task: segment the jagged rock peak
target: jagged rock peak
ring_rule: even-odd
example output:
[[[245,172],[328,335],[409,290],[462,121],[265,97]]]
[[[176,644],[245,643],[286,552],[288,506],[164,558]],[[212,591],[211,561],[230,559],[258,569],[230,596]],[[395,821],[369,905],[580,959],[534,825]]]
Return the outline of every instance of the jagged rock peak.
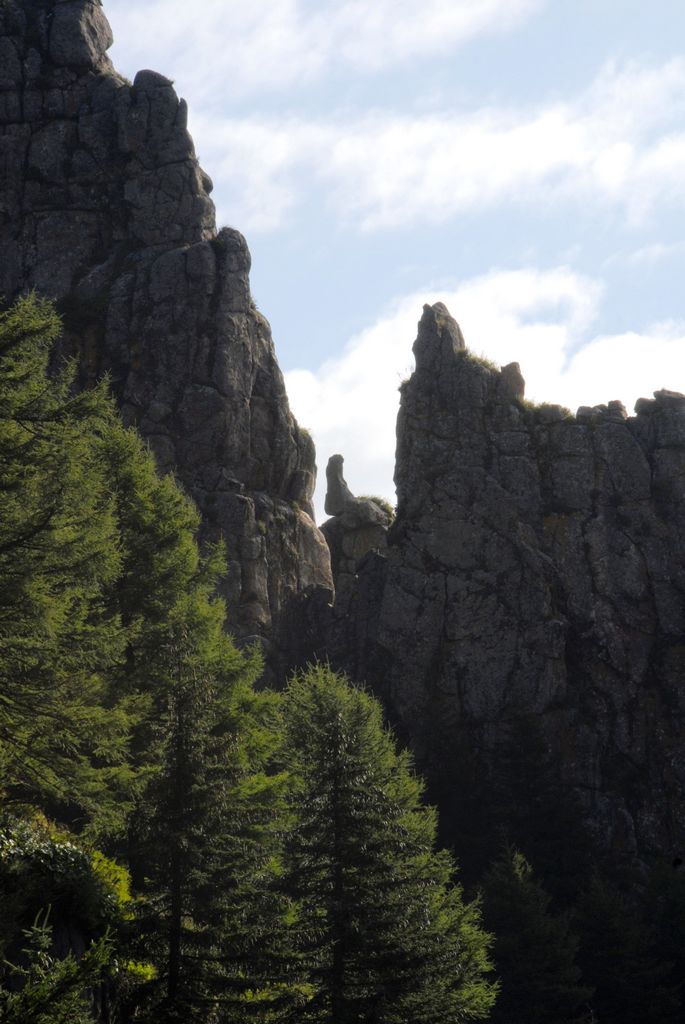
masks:
[[[115,72],[105,52],[113,39],[103,9],[95,0],[3,0],[0,11],[0,292],[10,300],[30,287],[57,300],[66,325],[64,349],[79,356],[83,385],[108,371],[126,420],[136,424],[149,441],[163,470],[176,472],[203,512],[206,535],[226,538],[230,571],[227,595],[233,628],[239,636],[259,634],[277,645],[283,609],[293,595],[312,587],[332,588],[328,549],[313,521],[311,501],[315,481],[314,444],[292,419],[267,320],[256,309],[249,290],[250,255],[244,237],[233,228],[216,229],[211,178],[199,167],[187,125],[187,109],[167,77],[149,70],[139,71],[132,84]]]
[[[525,393],[525,383],[518,363],[512,363],[499,369],[493,363],[475,355],[468,350],[461,328],[441,301],[432,305],[424,304],[423,313],[418,325],[418,334],[413,346],[416,363],[416,379],[422,382],[421,387],[430,390],[432,386],[440,387],[441,378],[458,373],[462,359],[468,359],[478,362],[487,375],[499,374],[499,387],[503,395],[510,399],[522,400]]]
[[[424,304],[422,317],[419,323],[418,334],[413,346],[417,369],[424,369],[438,373],[448,362],[452,354],[466,348],[461,329],[442,302],[438,302],[432,305]]]
[[[4,0],[0,10],[0,29],[8,38],[28,36],[38,51],[47,54],[56,67],[98,70],[111,69],[111,63],[105,54],[113,42],[112,32],[99,0]],[[10,68],[16,68],[16,57],[6,45],[1,52],[10,59]]]

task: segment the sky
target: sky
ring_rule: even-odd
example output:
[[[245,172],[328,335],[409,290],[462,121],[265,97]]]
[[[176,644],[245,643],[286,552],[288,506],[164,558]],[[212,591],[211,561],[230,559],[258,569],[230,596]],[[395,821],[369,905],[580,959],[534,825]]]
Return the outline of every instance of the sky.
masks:
[[[413,370],[411,348],[424,302],[443,301],[461,325],[468,347],[500,364],[519,361],[530,400],[556,402],[572,408],[621,399],[630,412],[637,398],[664,387],[685,393],[685,2],[678,0],[380,0],[104,0],[116,42],[109,53],[118,69],[130,78],[143,67],[171,77],[190,108],[189,125],[201,163],[213,180],[218,223],[241,229],[252,252],[251,292],[270,324],[293,411],[315,437],[320,482],[329,454],[344,454],[346,480],[356,494],[379,494],[394,502],[393,475],[398,386]],[[322,519],[323,487],[318,486],[316,508]]]

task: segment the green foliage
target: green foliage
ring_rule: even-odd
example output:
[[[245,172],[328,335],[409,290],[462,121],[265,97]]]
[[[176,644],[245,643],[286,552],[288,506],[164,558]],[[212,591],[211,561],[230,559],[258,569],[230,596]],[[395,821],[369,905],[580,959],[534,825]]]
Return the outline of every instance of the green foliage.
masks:
[[[299,951],[309,979],[315,984],[316,995],[298,1016],[301,1022],[363,1021],[424,1024],[485,1018],[494,1000],[495,988],[487,979],[489,938],[480,927],[478,906],[464,904],[460,888],[453,884],[454,865],[446,851],[435,852],[435,812],[421,803],[422,785],[411,770],[409,756],[396,751],[393,737],[383,726],[379,703],[320,664],[293,680],[285,697],[286,763],[292,777],[290,800],[294,822],[286,840],[284,886],[299,902]]]
[[[222,565],[220,553],[218,563],[214,553],[202,563],[195,537],[200,519],[196,508],[182,492],[171,476],[159,477],[151,453],[134,430],[125,428],[116,418],[107,433],[100,441],[98,449],[109,486],[120,537],[121,569],[115,584],[108,596],[112,613],[120,615],[129,631],[127,639],[134,652],[133,660],[129,657],[126,668],[130,683],[144,679],[137,670],[155,650],[159,635],[163,635],[168,614],[194,584],[210,578],[213,584]]]
[[[132,901],[130,876],[128,870],[112,859],[106,856],[99,850],[95,850],[90,857],[90,868],[93,876],[99,883],[103,890],[122,916],[129,916]]]
[[[560,408],[563,416],[563,420],[574,420],[575,418],[573,413],[568,407],[562,406],[547,402],[537,403],[529,399],[516,399],[516,403],[521,410],[527,412],[534,414],[549,409],[556,409]]]
[[[518,851],[507,849],[489,870],[484,879],[483,913],[486,926],[495,932],[494,960],[502,981],[502,989],[492,1017],[494,1024],[567,1024],[588,1019],[588,1006],[591,990],[581,982],[581,972],[576,963],[578,940],[570,931],[568,916],[550,913],[551,898],[534,879],[530,865]]]
[[[220,549],[211,550],[201,559],[195,538],[200,516],[171,477],[159,478],[151,455],[134,431],[123,428],[103,387],[77,396],[73,392],[74,366],[69,364],[55,378],[47,375],[49,352],[60,325],[51,306],[30,297],[0,316],[0,569],[4,581],[0,597],[0,766],[5,802],[35,802],[56,814],[72,816],[78,811],[91,829],[111,833],[125,818],[141,768],[155,761],[149,724],[163,699],[158,688],[165,685],[153,666],[174,608],[195,588],[212,589],[222,562]],[[129,754],[133,734],[134,758]]]
[[[99,452],[109,483],[118,527],[122,571],[106,595],[107,613],[118,618],[125,628],[127,644],[124,659],[114,666],[111,675],[113,689],[135,705],[137,713],[131,725],[130,763],[135,770],[139,794],[161,763],[159,723],[175,683],[167,665],[170,634],[179,628],[190,607],[202,605],[220,634],[225,616],[225,607],[218,601],[210,609],[210,596],[224,567],[222,546],[211,547],[201,556],[195,535],[199,526],[199,513],[171,476],[159,477],[152,455],[134,430],[125,428],[117,419],[100,443]],[[234,650],[232,657],[237,665],[239,658]]]
[[[377,505],[389,516],[391,521],[395,519],[395,510],[391,504],[385,499],[376,495],[364,495],[360,498],[372,501]]]
[[[86,936],[95,937],[109,931],[116,933],[130,916],[130,879],[125,868],[106,857],[99,851],[91,851],[75,836],[56,828],[41,818],[32,820],[7,818],[0,823],[0,951],[15,948],[21,929],[28,927],[38,916],[51,906],[53,920]]]
[[[460,349],[456,354],[458,358],[465,362],[475,364],[494,372],[499,372],[500,368],[498,364],[481,354],[477,354],[468,349]]]
[[[103,594],[118,576],[121,564],[114,511],[108,483],[98,457],[97,442],[112,421],[112,409],[103,389],[73,396],[74,367],[69,363],[55,378],[47,378],[48,353],[60,326],[51,306],[30,297],[0,315],[0,577],[4,581],[0,594],[0,769],[5,801],[76,805],[88,815],[104,821],[119,816],[117,783],[127,785],[125,750],[129,719],[126,706],[116,701],[108,685],[108,671],[122,657],[125,639],[118,617],[103,611]]]
[[[132,1011],[136,1003],[170,1019],[182,1004],[195,1014],[211,1005],[231,1019],[273,1019],[308,995],[308,986],[288,975],[283,941],[293,909],[274,883],[280,872],[277,818],[281,811],[284,780],[266,770],[278,735],[274,695],[253,693],[252,685],[262,666],[257,654],[240,654],[224,631],[225,606],[213,596],[224,562],[220,545],[200,555],[195,538],[200,516],[170,477],[159,478],[151,455],[134,431],[123,428],[103,387],[79,396],[73,393],[74,366],[51,378],[47,373],[49,353],[60,326],[51,307],[31,297],[0,316],[0,563],[4,581],[0,596],[0,764],[4,788],[0,801],[26,817],[6,821],[0,837],[0,905],[5,923],[0,940],[5,951],[15,950],[21,928],[51,904],[56,927],[101,941],[108,927],[117,951],[119,985]],[[133,899],[128,872],[100,849],[90,850],[73,834],[55,829],[30,808],[31,804],[119,845],[135,870],[138,895]],[[41,960],[43,974],[24,973],[23,1010],[53,984],[83,977],[71,954],[55,959]],[[86,1012],[70,994],[73,1020]],[[126,931],[131,933],[135,956],[127,948]],[[125,846],[120,839],[124,821],[129,832]]]
[[[643,918],[639,905],[628,900],[615,885],[595,876],[584,894],[579,907],[577,925],[582,939],[579,959],[586,979],[594,986],[593,1008],[602,1024],[675,1024],[683,1019],[679,989],[683,979],[673,974],[673,964],[660,955],[655,927],[654,903],[648,903],[648,919]],[[682,958],[682,945],[679,950],[671,947],[670,952]]]
[[[47,912],[37,917],[34,923],[25,933],[27,944],[23,951],[25,964],[10,967],[19,991],[0,987],[0,1018],[4,1024],[93,1024],[92,1000],[87,993],[102,982],[113,960],[112,945],[106,935],[93,942],[78,959],[72,953],[63,958],[55,957],[52,952],[52,938]]]
[[[553,403],[542,402],[537,407],[538,409],[543,410],[551,408],[561,408],[562,413],[565,420],[574,420],[575,417],[571,409],[565,406],[558,406]]]
[[[92,999],[84,996],[84,989],[98,985],[99,1000],[112,1008],[150,979],[151,965],[126,960],[127,933],[133,920],[128,872],[98,851],[90,850],[76,837],[38,818],[32,820],[6,819],[0,828],[0,1011],[0,1019],[21,1022],[92,1022]],[[30,941],[22,948],[22,935]]]
[[[83,395],[73,395],[74,366],[68,366],[55,379],[47,375],[49,352],[60,326],[51,307],[31,297],[0,316],[0,559],[4,582],[0,595],[0,764],[3,784],[2,805],[25,813],[28,801],[102,836],[116,836],[136,797],[142,818],[150,812],[152,785],[170,781],[160,776],[159,757],[165,749],[164,716],[183,705],[187,679],[210,679],[206,695],[211,702],[214,687],[224,687],[231,701],[216,704],[233,772],[246,776],[271,741],[255,735],[240,745],[234,740],[252,699],[251,684],[260,667],[258,658],[240,655],[223,631],[225,607],[211,597],[224,562],[219,547],[200,557],[195,538],[199,515],[170,477],[160,479],[151,456],[134,431],[123,428],[103,388]],[[0,941],[11,949],[22,923],[51,903],[58,926],[73,925],[84,934],[100,934],[110,921],[132,923],[138,910],[131,897],[128,872],[98,849],[90,853],[71,835],[53,830],[29,811],[29,820],[8,822],[0,838],[0,897],[6,922]],[[131,982],[151,979],[152,968],[129,957],[125,973]],[[182,845],[188,829],[156,836],[164,847],[170,838]],[[202,764],[210,794],[217,763]],[[154,865],[143,858],[136,865],[144,875]],[[201,838],[194,836],[197,859],[202,861]],[[218,807],[225,796],[225,787],[215,792]]]
[[[251,685],[262,664],[256,654],[240,654],[223,630],[224,603],[210,597],[210,578],[179,603],[165,624],[166,635],[153,666],[167,697],[159,719],[160,774],[151,780],[134,823],[136,858],[145,865],[143,925],[151,940],[150,949],[160,980],[148,1011],[155,1020],[173,1020],[178,1012],[190,1017],[211,1010],[217,1021],[277,1020],[304,997],[306,989],[287,971],[289,900],[277,891],[279,867],[279,819],[282,814],[284,778],[266,771],[277,739],[275,695],[254,692]]]
[[[49,827],[46,822],[9,819],[0,829],[0,894],[15,893],[14,918],[31,918],[49,903],[53,903],[60,914],[77,920],[86,927],[93,927],[97,921],[108,917],[107,890],[93,871],[89,855],[70,837]]]

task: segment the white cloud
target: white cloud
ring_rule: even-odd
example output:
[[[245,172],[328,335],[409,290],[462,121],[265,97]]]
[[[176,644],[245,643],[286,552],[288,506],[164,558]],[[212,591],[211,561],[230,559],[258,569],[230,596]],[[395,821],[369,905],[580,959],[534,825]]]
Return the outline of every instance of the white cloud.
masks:
[[[685,240],[668,243],[655,242],[645,245],[627,254],[621,254],[613,259],[622,257],[627,263],[636,266],[653,266],[667,259],[685,254]]]
[[[412,371],[411,349],[423,303],[442,300],[459,321],[470,349],[502,364],[518,361],[527,383],[526,396],[534,400],[554,402],[575,408],[621,399],[630,411],[636,399],[663,387],[685,391],[685,322],[649,325],[643,332],[592,336],[580,350],[571,351],[581,337],[587,337],[596,318],[603,293],[601,283],[562,267],[550,270],[497,270],[467,281],[452,290],[426,290],[400,299],[374,324],[350,340],[342,356],[326,361],[317,371],[295,370],[285,375],[295,417],[312,431],[317,448],[321,479],[328,456],[339,451],[346,459],[346,478],[355,493],[377,493],[393,500],[395,429],[399,382]],[[320,483],[317,493],[317,512],[322,518],[325,483]]]
[[[543,8],[546,0],[425,0],[420,5],[414,0],[350,0],[335,5],[316,21],[317,29],[327,31],[330,50],[329,58],[340,57],[356,67],[376,69],[418,56],[446,52],[480,34],[505,31],[517,26],[523,20]]]
[[[575,354],[566,372],[550,387],[558,402],[576,408],[580,404],[592,405],[604,403],[613,398],[621,399],[630,413],[639,396],[651,397],[654,391],[665,388],[685,393],[685,320],[651,324],[642,332],[629,332],[613,335],[598,335]]]
[[[175,78],[192,101],[218,105],[232,98],[310,82],[343,65],[362,72],[376,71],[422,56],[448,52],[480,34],[508,31],[543,8],[548,0],[424,0],[420,5],[413,0],[335,0],[311,3],[301,0],[203,0],[201,10],[184,0],[108,0],[107,11],[117,41],[114,54],[118,63],[130,69],[156,65]]]
[[[202,156],[217,178],[220,212],[230,207],[231,215],[248,229],[272,228],[283,221],[316,183],[325,189],[339,216],[369,229],[441,222],[460,213],[506,203],[555,206],[570,202],[621,211],[634,225],[644,222],[659,203],[682,204],[685,169],[685,59],[675,59],[658,68],[608,65],[585,92],[571,101],[525,108],[484,108],[468,113],[401,114],[379,110],[354,119],[341,116],[315,122],[292,117],[219,120],[205,113],[193,121]],[[259,212],[254,215],[254,195],[259,195]]]
[[[292,174],[283,172],[284,168],[294,170],[302,159],[316,154],[321,143],[321,132],[317,126],[287,118],[282,119],[277,127],[257,121],[215,121],[203,112],[191,116],[191,128],[203,165],[210,169],[216,190],[213,197],[217,205],[217,224],[234,224],[244,231],[269,231],[283,223],[302,198],[300,184]]]

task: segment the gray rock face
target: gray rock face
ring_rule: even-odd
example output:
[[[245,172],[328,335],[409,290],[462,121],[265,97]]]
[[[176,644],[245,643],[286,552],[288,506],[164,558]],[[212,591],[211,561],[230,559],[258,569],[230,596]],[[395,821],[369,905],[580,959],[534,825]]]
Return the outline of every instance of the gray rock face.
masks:
[[[443,795],[458,786],[449,776],[456,748],[467,733],[494,756],[509,721],[523,713],[538,719],[563,781],[581,795],[588,817],[607,844],[619,853],[682,850],[685,845],[685,396],[663,391],[637,403],[637,415],[628,419],[620,402],[578,411],[577,417],[557,406],[532,407],[523,402],[523,381],[516,363],[498,371],[466,352],[460,330],[442,305],[425,308],[415,346],[416,372],[403,387],[397,430],[397,517],[389,532],[387,549],[365,559],[346,602],[346,616],[328,626],[334,657],[384,696],[398,727]]]
[[[342,513],[346,507],[355,500],[344,478],[342,469],[344,460],[342,455],[335,454],[329,458],[326,470],[327,488],[324,507],[326,514],[334,516]]]
[[[326,543],[313,522],[311,500],[315,481],[314,446],[290,413],[267,322],[256,309],[249,292],[250,255],[243,237],[233,229],[216,230],[210,178],[200,169],[186,128],[187,110],[167,78],[150,71],[139,71],[132,85],[114,71],[105,53],[113,38],[100,4],[91,0],[6,0],[0,7],[0,293],[10,299],[31,287],[57,300],[66,325],[65,349],[79,354],[84,385],[108,369],[123,413],[149,440],[163,470],[176,472],[203,512],[208,536],[225,536],[230,566],[227,594],[233,629],[239,634],[277,638],[282,609],[291,596],[310,587],[332,588]]]
[[[354,496],[344,479],[342,470],[344,459],[338,454],[330,457],[326,470],[327,486],[325,509],[332,517],[323,524],[321,528],[331,553],[331,564],[335,586],[335,607],[337,620],[345,619],[349,610],[348,603],[353,597],[358,566],[369,552],[386,549],[387,534],[391,521],[391,515],[373,498]]]
[[[62,66],[73,66],[89,68],[99,66],[107,50],[114,42],[109,24],[102,11],[100,4],[89,0],[57,0],[49,29],[49,55],[54,64]]]

